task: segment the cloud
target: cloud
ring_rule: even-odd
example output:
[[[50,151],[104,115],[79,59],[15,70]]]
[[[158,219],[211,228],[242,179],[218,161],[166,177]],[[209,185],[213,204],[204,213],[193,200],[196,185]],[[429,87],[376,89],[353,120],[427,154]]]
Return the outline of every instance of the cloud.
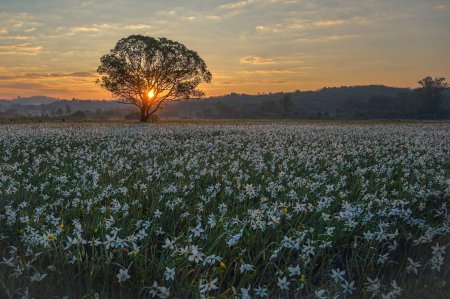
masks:
[[[290,4],[294,4],[299,2],[296,0],[272,0],[269,2],[273,3]]]
[[[176,9],[172,9],[170,10],[162,10],[157,12],[158,15],[167,16],[167,15],[171,16],[175,16],[177,15],[177,11]]]
[[[71,32],[73,33],[86,32],[98,32],[99,30],[99,28],[93,27],[79,27],[77,28],[71,28]]]
[[[22,75],[14,76],[0,76],[0,79],[4,80],[19,79],[27,78],[28,79],[52,78],[71,77],[92,77],[96,75],[94,72],[68,72],[66,73],[26,73]]]
[[[21,54],[26,55],[37,55],[44,48],[41,46],[35,46],[29,43],[25,43],[21,44],[13,45],[0,46],[0,55],[17,55]]]
[[[317,27],[333,27],[338,26],[349,23],[350,22],[349,20],[335,19],[332,19],[328,20],[322,20],[314,22],[311,24]]]
[[[124,30],[122,29],[131,30],[136,30],[134,31],[143,30],[148,30],[153,28],[153,26],[146,24],[141,23],[135,24],[131,24],[125,25],[127,24],[114,23],[116,24],[93,24],[89,26],[83,27],[73,27],[69,28],[69,31],[67,35],[72,36],[76,34],[84,34],[82,33],[91,34],[95,34],[102,33],[106,30],[116,29],[117,30]],[[67,30],[65,27],[61,27],[57,30]]]
[[[13,26],[18,28],[22,27],[24,23],[21,21],[15,21],[13,24]]]
[[[277,74],[290,74],[295,72],[289,70],[283,69],[272,69],[270,70],[255,70],[249,71],[247,70],[238,72],[238,73],[246,75],[258,75]]]
[[[84,72],[80,71],[81,72],[56,73],[47,73],[49,74],[35,73],[25,74],[25,77],[40,78],[50,78],[69,77],[90,77],[95,76],[95,73],[93,72]]]
[[[358,35],[352,34],[347,34],[343,35],[331,35],[325,36],[323,39],[325,40],[332,41],[347,40],[355,37]]]
[[[303,29],[309,26],[307,25],[309,24],[307,24],[303,22],[294,22],[290,24],[287,27],[287,28],[295,30]]]
[[[206,19],[211,20],[219,20],[222,18],[220,16],[212,15],[211,16],[207,16]]]
[[[0,34],[7,34],[8,32],[6,29],[2,28],[0,28]]]
[[[229,81],[225,81],[220,84],[227,85],[234,85],[247,84],[247,82],[238,80],[233,80]]]
[[[356,37],[359,35],[353,34],[344,34],[340,35],[333,35],[319,36],[300,38],[296,39],[297,42],[306,42],[308,43],[334,41],[338,41],[351,39]]]
[[[263,84],[283,84],[301,82],[297,80],[249,80],[242,79],[244,80],[232,80],[223,82],[218,85],[246,85],[251,86]]]
[[[273,64],[276,62],[272,59],[259,57],[257,56],[245,56],[240,59],[240,63],[243,64],[249,64],[260,65]]]
[[[348,24],[353,23],[360,25],[366,25],[370,22],[366,18],[358,17],[354,17],[349,19],[328,19],[312,21],[300,21],[294,20],[289,23],[281,24],[259,25],[255,27],[256,31],[263,32],[270,32],[275,33],[288,31],[305,30],[309,30],[317,28],[327,28],[336,27]]]
[[[0,39],[18,40],[28,40],[31,38],[27,36],[0,36]]]
[[[112,26],[108,24],[102,24],[100,25],[96,24],[91,25],[93,26],[87,27],[75,27],[69,28],[69,35],[74,35],[78,33],[97,33],[105,29],[109,29],[113,27]]]
[[[46,88],[46,86],[42,84],[38,83],[30,83],[17,82],[13,83],[1,84],[0,87],[4,88],[17,89],[39,89]]]
[[[184,19],[185,19],[189,21],[201,21],[205,20],[212,21],[218,21],[222,18],[220,16],[214,15],[208,15],[199,14],[195,15],[190,15],[182,17]]]
[[[270,32],[274,33],[282,31],[284,28],[285,27],[281,24],[277,24],[275,25],[259,25],[255,27],[256,30],[262,32]]]
[[[127,29],[136,30],[151,29],[152,27],[152,26],[144,24],[137,24],[135,25],[128,25],[124,27]]]
[[[228,9],[226,10],[240,9],[245,7],[254,2],[256,2],[253,0],[243,0],[235,2],[224,4],[220,6],[219,5],[219,9]]]
[[[79,27],[77,28],[72,28],[70,29],[70,33],[74,34],[79,33],[84,33],[97,32],[101,31],[97,28],[93,27]]]
[[[28,33],[35,31],[37,29],[34,27],[32,27],[27,29],[26,28],[25,32]]]

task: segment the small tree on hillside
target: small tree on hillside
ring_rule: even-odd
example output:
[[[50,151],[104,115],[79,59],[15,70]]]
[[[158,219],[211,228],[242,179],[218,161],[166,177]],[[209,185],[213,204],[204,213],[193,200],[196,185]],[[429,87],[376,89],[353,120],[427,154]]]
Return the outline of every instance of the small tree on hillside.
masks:
[[[446,88],[449,88],[445,78],[433,78],[428,76],[417,82],[421,87],[416,90],[422,107],[422,112],[429,115],[437,116],[439,107],[444,99],[444,95],[443,93]]]
[[[289,93],[284,95],[283,96],[279,101],[283,109],[283,115],[284,117],[288,117],[293,115],[293,110],[294,106],[293,102],[291,98],[291,94]]]
[[[113,97],[120,103],[132,104],[140,108],[140,120],[144,122],[161,107],[162,103],[167,100],[185,99],[204,96],[203,92],[197,89],[198,85],[202,82],[210,83],[212,76],[207,69],[206,64],[195,51],[187,49],[183,44],[163,38],[156,38],[138,35],[133,35],[126,38],[121,39],[109,53],[101,57],[101,63],[97,70],[101,77],[97,82],[104,88],[112,93]]]
[[[66,104],[65,113],[65,114],[70,115],[72,112],[72,110],[70,106]]]

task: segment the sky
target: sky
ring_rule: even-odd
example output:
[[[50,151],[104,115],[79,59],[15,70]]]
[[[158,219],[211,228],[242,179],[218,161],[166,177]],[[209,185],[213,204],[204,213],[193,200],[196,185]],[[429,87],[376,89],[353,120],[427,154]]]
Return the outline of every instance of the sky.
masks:
[[[199,53],[214,76],[212,83],[200,85],[208,97],[232,92],[251,94],[300,90],[315,90],[323,87],[376,84],[417,88],[417,81],[428,75],[450,78],[450,0],[240,0],[234,1],[212,0],[112,0],[104,1],[82,0],[0,0],[0,97],[9,99],[19,96],[44,95],[69,99],[111,99],[111,95],[95,83],[100,57],[108,52],[122,38],[134,34],[163,37],[183,43],[186,47]]]

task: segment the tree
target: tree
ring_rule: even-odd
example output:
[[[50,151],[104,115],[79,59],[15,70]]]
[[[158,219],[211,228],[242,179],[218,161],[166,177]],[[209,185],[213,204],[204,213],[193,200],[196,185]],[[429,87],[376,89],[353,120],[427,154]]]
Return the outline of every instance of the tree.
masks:
[[[421,87],[416,90],[417,93],[422,105],[422,112],[426,114],[436,116],[438,113],[438,109],[442,102],[444,97],[443,92],[448,86],[447,82],[445,82],[446,79],[442,77],[438,78],[439,77],[433,78],[428,76],[417,82]]]
[[[161,107],[162,103],[168,100],[188,99],[192,97],[200,97],[205,94],[196,88],[201,82],[211,83],[212,76],[205,63],[196,52],[188,49],[183,44],[164,38],[156,38],[138,35],[132,35],[118,41],[115,47],[107,54],[101,57],[101,63],[97,70],[101,77],[97,82],[105,89],[111,92],[114,98],[121,103],[132,104],[140,108],[140,120],[144,122]]]
[[[67,104],[66,105],[65,112],[67,115],[71,114],[72,110],[70,106]]]
[[[80,110],[78,110],[73,113],[72,113],[71,117],[74,119],[85,119],[87,116],[85,112]]]
[[[286,94],[279,100],[279,102],[283,109],[283,116],[286,117],[287,117],[293,114],[293,104],[290,93]]]

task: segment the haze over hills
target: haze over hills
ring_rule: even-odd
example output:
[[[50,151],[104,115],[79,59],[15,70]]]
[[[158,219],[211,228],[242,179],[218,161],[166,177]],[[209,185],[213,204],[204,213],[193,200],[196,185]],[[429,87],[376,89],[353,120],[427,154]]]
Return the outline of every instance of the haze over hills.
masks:
[[[166,103],[162,110],[157,113],[160,118],[213,118],[290,118],[295,119],[320,118],[429,118],[420,111],[421,105],[413,90],[406,88],[400,88],[377,85],[364,86],[338,87],[325,88],[315,91],[297,91],[289,93],[275,93],[252,95],[232,93],[228,95]],[[40,96],[34,96],[27,98],[18,97],[12,100],[0,100],[0,118],[7,119],[27,118],[112,119],[135,118],[137,112],[134,106],[122,104],[107,100],[81,100],[75,99],[69,100]],[[438,118],[450,118],[450,103],[449,90],[447,90],[445,99],[440,108]]]

